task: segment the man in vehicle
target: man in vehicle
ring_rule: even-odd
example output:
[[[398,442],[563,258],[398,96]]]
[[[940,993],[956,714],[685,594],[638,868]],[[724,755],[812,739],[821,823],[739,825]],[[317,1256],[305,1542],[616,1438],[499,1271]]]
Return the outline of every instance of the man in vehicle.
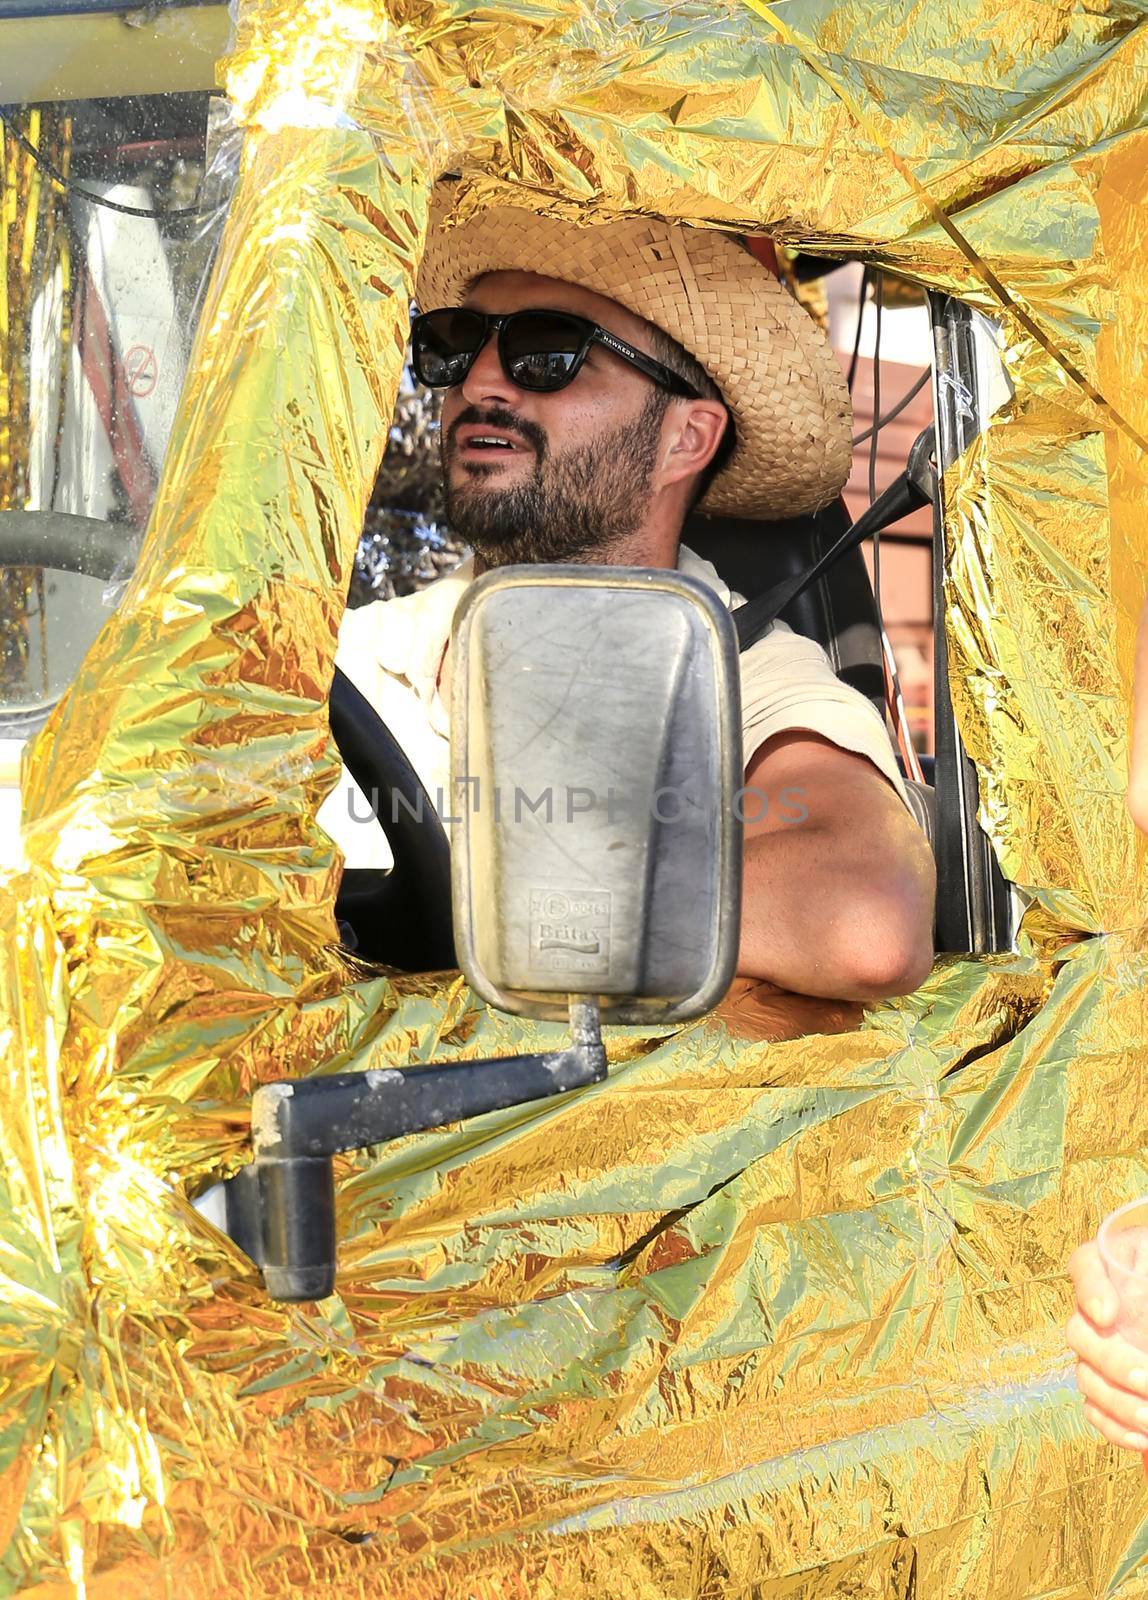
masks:
[[[498,208],[448,229],[435,217],[416,290],[424,314],[412,327],[412,360],[422,381],[444,388],[441,445],[448,520],[475,552],[459,569],[416,595],[347,613],[337,659],[402,745],[430,794],[449,794],[449,633],[455,608],[470,579],[483,570],[515,562],[579,562],[678,569],[709,584],[730,607],[738,603],[710,565],[680,544],[689,510],[769,519],[815,510],[836,498],[848,473],[851,453],[849,399],[835,357],[809,318],[764,265],[728,235],[632,218],[588,229],[514,208]],[[931,967],[935,872],[926,840],[912,817],[883,720],[863,696],[839,682],[822,648],[779,624],[741,657],[747,824],[739,972],[801,993],[847,1000],[911,992]],[[335,791],[320,816],[353,865],[363,863],[364,826],[350,823],[347,793]]]

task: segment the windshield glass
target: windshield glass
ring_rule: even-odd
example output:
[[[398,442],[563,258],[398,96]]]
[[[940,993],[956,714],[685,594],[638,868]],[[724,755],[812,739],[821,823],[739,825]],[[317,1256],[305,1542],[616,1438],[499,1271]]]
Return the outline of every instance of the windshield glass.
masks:
[[[0,644],[0,740],[22,740],[39,727],[71,678],[129,578],[154,499],[203,290],[231,187],[225,115],[207,87],[181,91],[10,103],[3,108],[3,173],[9,204],[0,222],[4,248],[6,318],[0,328]],[[70,18],[81,30],[109,19]]]

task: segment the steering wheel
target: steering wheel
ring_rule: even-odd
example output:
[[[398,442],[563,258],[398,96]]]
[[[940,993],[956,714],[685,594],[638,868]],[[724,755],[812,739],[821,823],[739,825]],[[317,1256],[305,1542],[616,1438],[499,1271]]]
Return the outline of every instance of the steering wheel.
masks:
[[[336,665],[329,700],[330,730],[344,763],[361,792],[371,799],[393,855],[392,869],[345,868],[336,903],[336,917],[352,929],[358,954],[414,972],[456,967],[452,914],[450,856],[447,835],[437,812],[410,761],[378,713]]]
[[[330,730],[345,765],[363,794],[371,797],[395,861],[391,870],[345,868],[335,907],[337,919],[351,930],[353,948],[364,957],[415,972],[456,966],[452,925],[449,846],[443,824],[407,756],[376,711],[336,666],[329,701]],[[53,511],[0,511],[0,567],[45,567],[108,581],[122,571],[126,531],[95,519]]]

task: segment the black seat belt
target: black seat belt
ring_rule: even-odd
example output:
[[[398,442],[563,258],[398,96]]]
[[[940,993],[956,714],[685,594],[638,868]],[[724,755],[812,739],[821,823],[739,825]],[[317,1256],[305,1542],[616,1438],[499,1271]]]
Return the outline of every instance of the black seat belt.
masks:
[[[758,641],[789,604],[838,560],[872,534],[899,520],[934,499],[935,485],[929,457],[933,441],[933,429],[931,425],[919,435],[910,452],[907,468],[810,568],[783,581],[762,594],[746,602],[732,613],[741,654]]]

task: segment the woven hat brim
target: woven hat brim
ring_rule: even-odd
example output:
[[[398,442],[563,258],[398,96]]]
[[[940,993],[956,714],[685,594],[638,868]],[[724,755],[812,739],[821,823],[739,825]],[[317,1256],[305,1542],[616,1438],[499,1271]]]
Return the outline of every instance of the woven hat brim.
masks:
[[[719,387],[737,426],[737,446],[730,460],[715,479],[700,508],[707,514],[769,520],[816,512],[838,496],[849,474],[852,453],[850,401],[844,377],[834,353],[810,317],[763,264],[726,234],[637,217],[584,225],[514,207],[489,208],[454,226],[443,226],[450,206],[449,195],[438,194],[415,292],[421,309],[458,304],[478,277],[493,271],[518,270],[573,283],[609,298],[663,330],[693,354]]]

